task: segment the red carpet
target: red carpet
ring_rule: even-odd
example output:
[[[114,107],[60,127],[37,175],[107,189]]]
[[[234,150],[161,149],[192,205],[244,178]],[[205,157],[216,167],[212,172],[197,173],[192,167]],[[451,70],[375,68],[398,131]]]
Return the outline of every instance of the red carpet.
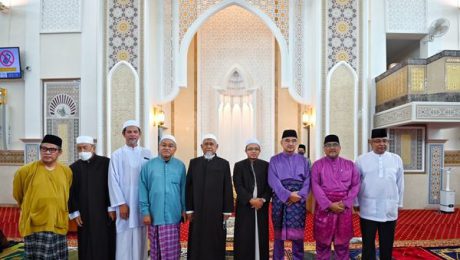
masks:
[[[408,243],[415,240],[447,240],[460,239],[460,211],[457,209],[455,213],[449,214],[443,214],[433,210],[401,210],[397,225],[395,241],[408,241]],[[0,228],[9,239],[19,239],[20,237],[17,229],[17,225],[19,217],[19,208],[4,207],[0,209]],[[312,235],[313,231],[312,214],[307,214],[307,223],[305,231],[305,242],[314,242]],[[358,215],[354,215],[353,223],[355,232],[355,236],[360,237],[359,223],[359,219]],[[188,224],[183,224],[181,231],[181,241],[187,241]],[[273,232],[271,224],[270,227],[270,239],[273,240]],[[76,234],[70,234],[72,238]]]

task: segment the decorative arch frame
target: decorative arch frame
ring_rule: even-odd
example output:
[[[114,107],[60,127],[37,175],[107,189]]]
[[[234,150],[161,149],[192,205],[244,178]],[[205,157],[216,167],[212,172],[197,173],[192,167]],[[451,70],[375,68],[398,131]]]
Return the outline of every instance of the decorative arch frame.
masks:
[[[280,30],[272,20],[267,15],[257,8],[250,5],[247,1],[239,0],[226,0],[211,7],[202,14],[191,24],[180,43],[178,38],[176,38],[177,46],[175,54],[177,58],[177,62],[175,64],[175,71],[176,79],[174,88],[169,95],[162,98],[167,101],[173,100],[179,91],[179,87],[187,87],[187,57],[188,49],[193,38],[196,33],[207,20],[215,14],[229,6],[236,5],[247,10],[261,19],[274,35],[280,47],[281,61],[281,82],[282,86],[290,88],[292,82],[291,75],[291,59],[288,44]],[[300,97],[292,95],[296,100],[300,100]],[[295,92],[290,90],[290,91],[291,95]],[[177,35],[179,33],[176,28]]]
[[[343,67],[351,73],[353,78],[353,88],[354,92],[353,101],[353,124],[356,126],[358,125],[358,107],[359,103],[358,102],[359,95],[358,82],[359,84],[357,72],[352,68],[350,64],[344,61],[340,61],[333,66],[328,73],[327,78],[326,84],[325,103],[325,135],[330,134],[330,122],[331,118],[330,113],[331,101],[330,103],[331,95],[331,79],[333,75],[338,68]],[[353,142],[354,150],[353,148],[354,153],[353,155],[355,160],[357,158],[359,149],[358,144],[358,128],[359,127],[355,127],[353,133],[354,140]]]
[[[135,68],[131,64],[126,61],[120,61],[112,67],[108,74],[107,79],[107,92],[106,90],[107,103],[106,110],[107,108],[106,127],[106,133],[107,137],[106,150],[107,154],[111,154],[111,148],[112,144],[111,139],[111,133],[112,129],[111,125],[112,117],[112,113],[111,109],[112,105],[112,79],[114,74],[120,66],[127,66],[131,73],[133,74],[135,82],[135,101],[136,99],[135,108],[135,120],[140,121],[140,108],[139,104],[140,90],[140,83],[139,76]]]
[[[241,75],[245,82],[249,83],[248,87],[253,87],[254,82],[249,72],[248,72],[242,67],[238,64],[233,64],[227,72],[223,78],[223,79],[221,83],[221,87],[226,87],[229,80],[233,73],[234,72],[236,71]]]

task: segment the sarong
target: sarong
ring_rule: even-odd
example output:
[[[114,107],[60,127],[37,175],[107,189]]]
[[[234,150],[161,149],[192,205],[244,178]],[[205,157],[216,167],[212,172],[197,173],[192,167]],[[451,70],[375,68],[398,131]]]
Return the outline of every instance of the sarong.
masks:
[[[274,229],[274,238],[281,240],[304,240],[304,234],[306,215],[306,205],[304,200],[302,200],[289,206],[284,202],[279,199],[275,193],[273,193],[272,204],[272,217]],[[303,187],[303,183],[304,182],[290,179],[285,180],[281,181],[282,185],[289,191],[299,191]]]
[[[180,251],[181,253],[179,237],[180,239],[180,224],[171,224],[167,225],[160,225],[150,226],[149,229],[150,251],[150,255],[152,260],[178,260],[180,257]]]
[[[59,260],[68,259],[68,255],[67,240],[65,235],[61,235],[51,232],[38,232],[24,237],[25,259],[40,259]]]
[[[337,214],[328,209],[320,210],[318,204],[316,204],[314,216],[314,236],[315,240],[320,242],[323,244],[331,244],[332,240],[336,245],[348,244],[353,235],[352,210],[351,208],[347,208],[341,213]],[[326,192],[326,195],[331,202],[336,202],[342,200],[348,193],[344,191],[345,192]]]

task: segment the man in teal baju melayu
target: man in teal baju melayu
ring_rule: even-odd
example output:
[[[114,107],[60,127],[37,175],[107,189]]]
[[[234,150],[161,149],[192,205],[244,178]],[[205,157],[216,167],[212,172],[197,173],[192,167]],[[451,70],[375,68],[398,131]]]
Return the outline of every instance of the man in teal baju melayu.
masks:
[[[176,150],[176,141],[173,135],[165,135],[160,139],[159,148],[159,156],[152,159],[142,167],[139,183],[139,204],[144,224],[149,226],[150,254],[152,260],[161,259],[180,259],[180,226],[181,218],[185,217],[185,185],[186,179],[185,166],[183,162],[173,157]]]

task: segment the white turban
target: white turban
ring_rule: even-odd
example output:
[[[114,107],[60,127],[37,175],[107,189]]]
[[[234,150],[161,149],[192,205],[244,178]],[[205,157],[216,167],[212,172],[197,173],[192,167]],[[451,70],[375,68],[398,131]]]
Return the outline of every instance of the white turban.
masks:
[[[260,142],[255,138],[251,138],[246,141],[246,146],[250,145],[251,144],[257,144],[260,148]]]
[[[172,135],[163,135],[160,140],[160,143],[165,140],[170,140],[174,142],[176,145],[176,140],[174,136]]]
[[[94,144],[94,138],[90,136],[78,136],[76,139],[76,144]]]
[[[217,144],[217,137],[213,134],[208,133],[210,134],[205,134],[202,138],[202,143],[207,139],[211,139],[215,141]]]
[[[122,131],[123,130],[128,127],[130,126],[134,126],[140,128],[140,125],[138,121],[136,120],[127,120],[123,125]]]

